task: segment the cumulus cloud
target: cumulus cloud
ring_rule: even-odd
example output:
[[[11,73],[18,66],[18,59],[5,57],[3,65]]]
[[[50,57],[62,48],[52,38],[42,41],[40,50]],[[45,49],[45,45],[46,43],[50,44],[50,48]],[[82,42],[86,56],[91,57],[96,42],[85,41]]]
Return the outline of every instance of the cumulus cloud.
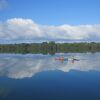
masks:
[[[32,41],[36,42],[41,41],[48,41],[52,40],[57,41],[87,41],[91,40],[89,41],[94,41],[98,39],[99,42],[100,36],[100,24],[94,25],[79,25],[75,26],[69,25],[68,24],[56,26],[50,25],[41,25],[34,22],[33,20],[29,19],[18,18],[14,18],[12,19],[8,19],[7,21],[0,23],[0,40],[5,40],[6,42],[6,40],[14,42],[12,41],[29,41],[33,42]]]
[[[0,10],[2,10],[6,8],[7,8],[8,4],[9,3],[5,0],[0,0]]]

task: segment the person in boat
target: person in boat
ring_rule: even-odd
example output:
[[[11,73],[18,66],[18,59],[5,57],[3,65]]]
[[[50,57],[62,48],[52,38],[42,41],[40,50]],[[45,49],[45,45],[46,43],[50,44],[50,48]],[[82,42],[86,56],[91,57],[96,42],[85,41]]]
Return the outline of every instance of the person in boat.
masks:
[[[56,58],[54,59],[57,60],[68,60],[68,58],[66,57],[62,57],[64,56]]]
[[[58,57],[60,58],[55,58],[55,60],[64,60],[64,57]]]
[[[73,57],[75,56],[72,56],[72,61],[70,62],[74,63],[76,61],[80,61],[77,59]]]
[[[76,61],[80,61],[78,59],[74,58],[74,56],[72,56],[72,60]]]

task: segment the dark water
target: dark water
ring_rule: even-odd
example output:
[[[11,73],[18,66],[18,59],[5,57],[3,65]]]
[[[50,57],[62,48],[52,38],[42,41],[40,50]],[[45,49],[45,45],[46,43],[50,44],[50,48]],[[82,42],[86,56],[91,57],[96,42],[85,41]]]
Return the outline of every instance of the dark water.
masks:
[[[72,53],[70,54],[57,54],[53,56],[37,54],[37,55],[31,54],[25,55],[17,54],[0,54],[0,100],[100,100],[100,54],[98,53],[94,54],[88,53]],[[70,58],[67,60],[62,61],[54,59],[62,56]],[[79,60],[77,61],[72,61],[72,56],[73,56]]]

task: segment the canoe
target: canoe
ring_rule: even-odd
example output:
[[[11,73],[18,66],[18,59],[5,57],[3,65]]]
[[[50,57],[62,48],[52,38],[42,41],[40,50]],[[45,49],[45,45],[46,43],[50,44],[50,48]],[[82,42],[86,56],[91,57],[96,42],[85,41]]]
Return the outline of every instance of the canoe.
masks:
[[[55,58],[55,60],[68,60],[68,58]]]
[[[75,58],[72,60],[79,61],[79,59],[75,59]]]

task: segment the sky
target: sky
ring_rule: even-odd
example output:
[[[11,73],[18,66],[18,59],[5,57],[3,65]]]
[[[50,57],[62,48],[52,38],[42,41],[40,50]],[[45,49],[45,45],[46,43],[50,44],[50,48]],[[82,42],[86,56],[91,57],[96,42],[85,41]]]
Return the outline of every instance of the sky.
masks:
[[[86,41],[99,42],[100,40],[100,0],[0,0],[0,43],[16,43],[29,42],[27,43],[34,42],[52,41],[61,42],[75,42]]]

